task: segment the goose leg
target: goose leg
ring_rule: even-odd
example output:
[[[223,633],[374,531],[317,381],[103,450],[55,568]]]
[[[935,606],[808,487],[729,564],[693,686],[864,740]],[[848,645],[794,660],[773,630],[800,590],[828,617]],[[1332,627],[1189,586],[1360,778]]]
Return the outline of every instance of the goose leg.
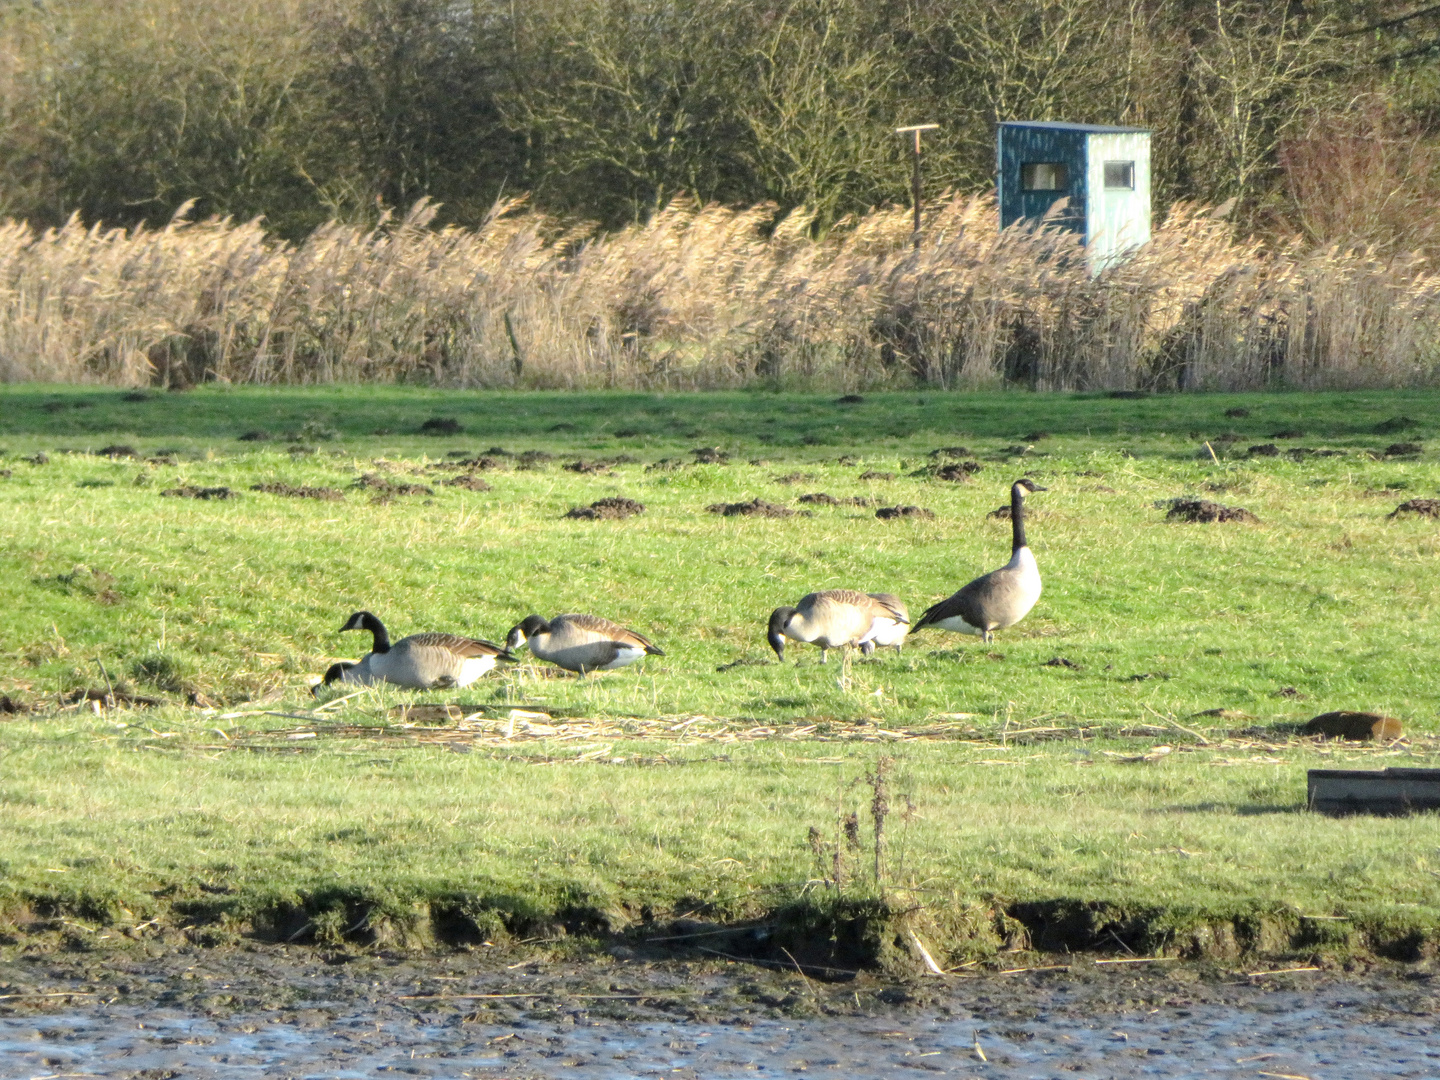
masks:
[[[820,648],[820,662],[824,664],[828,663],[827,654],[827,647],[822,645]]]

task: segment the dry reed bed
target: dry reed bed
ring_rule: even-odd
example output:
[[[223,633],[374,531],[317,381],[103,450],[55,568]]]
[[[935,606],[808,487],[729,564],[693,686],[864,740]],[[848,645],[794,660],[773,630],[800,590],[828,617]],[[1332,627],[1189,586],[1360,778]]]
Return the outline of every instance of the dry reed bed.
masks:
[[[434,228],[435,206],[423,203],[372,228],[331,222],[296,247],[271,240],[259,222],[177,220],[163,230],[86,228],[77,222],[38,235],[24,223],[0,224],[0,380],[184,385],[206,379],[260,383],[404,380],[455,386],[694,388],[766,385],[855,388],[913,384],[970,388],[1016,381],[1039,389],[1342,388],[1430,384],[1437,379],[1440,278],[1415,259],[1383,261],[1361,252],[1234,240],[1222,214],[1178,205],[1135,259],[1092,278],[1071,234],[1053,228],[997,230],[993,199],[948,197],[928,206],[922,244],[910,244],[908,211],[888,208],[845,222],[816,242],[803,209],[776,221],[771,205],[734,209],[677,202],[645,224],[598,237],[524,210],[519,199],[499,205],[480,229]]]

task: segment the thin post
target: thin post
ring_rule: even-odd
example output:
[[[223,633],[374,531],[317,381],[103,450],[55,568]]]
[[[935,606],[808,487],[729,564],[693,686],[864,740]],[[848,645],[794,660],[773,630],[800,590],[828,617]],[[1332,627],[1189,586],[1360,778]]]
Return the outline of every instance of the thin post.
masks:
[[[913,160],[912,181],[913,217],[913,243],[918,248],[920,241],[921,228],[922,188],[921,159],[922,155],[921,131],[938,129],[940,125],[932,123],[895,128],[896,133],[912,135],[911,147]]]

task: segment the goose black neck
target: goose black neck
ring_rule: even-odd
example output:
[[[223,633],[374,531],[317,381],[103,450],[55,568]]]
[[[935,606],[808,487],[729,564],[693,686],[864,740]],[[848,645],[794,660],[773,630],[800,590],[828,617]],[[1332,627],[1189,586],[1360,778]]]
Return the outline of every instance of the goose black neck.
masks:
[[[387,630],[377,617],[371,614],[367,613],[362,619],[362,628],[371,632],[373,636],[372,652],[380,654],[388,653],[390,647],[390,641]]]
[[[1027,546],[1024,524],[1024,512],[1023,507],[1024,491],[1020,484],[1012,484],[1011,495],[1012,544],[1012,551],[1017,551],[1023,547]]]

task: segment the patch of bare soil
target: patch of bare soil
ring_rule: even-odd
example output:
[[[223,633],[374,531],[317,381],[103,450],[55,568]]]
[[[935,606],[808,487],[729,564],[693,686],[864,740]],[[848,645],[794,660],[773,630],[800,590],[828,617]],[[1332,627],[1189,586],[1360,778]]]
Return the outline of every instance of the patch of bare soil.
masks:
[[[717,448],[702,448],[694,448],[691,452],[697,464],[729,464],[729,454]]]
[[[808,482],[812,481],[816,479],[816,474],[797,471],[782,475],[773,477],[771,482],[781,484],[794,484]]]
[[[609,497],[594,502],[587,507],[575,507],[565,514],[565,518],[585,520],[618,520],[644,513],[646,508],[638,501],[623,497]]]
[[[309,499],[321,501],[339,501],[344,499],[344,493],[338,489],[327,487],[299,486],[281,482],[270,482],[253,485],[250,490],[280,496]]]
[[[420,425],[419,432],[425,435],[444,436],[460,434],[463,429],[461,424],[456,419],[448,417],[433,417]]]
[[[1401,457],[1416,456],[1423,452],[1423,444],[1412,442],[1399,442],[1387,446],[1383,453],[1385,457]]]
[[[1246,457],[1274,457],[1279,456],[1281,450],[1273,443],[1271,444],[1263,444],[1253,445],[1249,447],[1246,453]]]
[[[209,500],[225,500],[239,497],[236,493],[226,486],[205,487],[193,485],[185,485],[165,490],[160,493],[162,497],[176,497]]]
[[[801,495],[797,501],[803,504],[834,506],[848,505],[866,507],[874,505],[875,500],[869,498],[856,496],[848,497],[838,497],[822,492]]]
[[[1167,515],[1167,520],[1172,519],[1195,523],[1235,522],[1258,524],[1260,520],[1251,512],[1241,507],[1229,507],[1207,500],[1178,500],[1171,507]]]
[[[487,492],[492,490],[492,485],[473,473],[464,473],[443,481],[444,485],[457,487],[474,492]]]
[[[1414,513],[1433,518],[1440,518],[1440,499],[1418,498],[1405,501],[1398,506],[1387,517],[1392,519],[1403,513]]]
[[[353,483],[352,487],[369,490],[381,497],[389,497],[415,495],[435,495],[433,489],[425,485],[412,483],[404,483],[392,481],[375,473],[366,473]]]
[[[933,520],[936,516],[932,510],[912,505],[884,507],[877,510],[875,516],[881,520],[891,520],[905,518],[917,518],[927,520]]]
[[[889,482],[894,480],[894,473],[882,471],[871,470],[861,474],[858,479],[861,481],[866,481]]]
[[[718,503],[707,506],[708,512],[725,516],[751,516],[769,518],[784,518],[795,515],[797,511],[787,507],[768,502],[757,497],[749,502],[725,503]]]
[[[113,444],[97,450],[97,456],[102,456],[113,459],[133,459],[141,456],[133,446],[123,444]]]
[[[1342,710],[1324,713],[1313,718],[1301,728],[1301,734],[1305,735],[1344,739],[1349,741],[1394,740],[1403,737],[1403,723],[1398,719],[1368,712]]]

